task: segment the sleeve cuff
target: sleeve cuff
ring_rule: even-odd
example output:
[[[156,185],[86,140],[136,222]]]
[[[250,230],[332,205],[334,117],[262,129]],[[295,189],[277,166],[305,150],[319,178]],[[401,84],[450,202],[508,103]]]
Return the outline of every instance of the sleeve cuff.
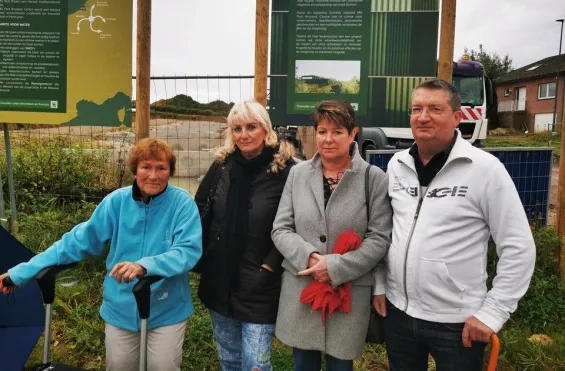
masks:
[[[15,266],[7,271],[8,275],[14,284],[19,287],[23,287],[24,286],[28,283],[29,279],[25,279],[25,278],[20,276],[18,273],[20,271],[19,266]]]
[[[299,272],[308,268],[308,262],[311,255],[315,253],[319,253],[312,245],[308,244],[305,247],[305,251],[303,251],[304,255],[303,256],[295,267],[297,268],[297,272]]]
[[[332,286],[335,287],[339,286],[345,283],[341,277],[340,279],[339,269],[340,265],[339,264],[340,258],[341,260],[341,255],[337,254],[330,254],[326,255],[325,254],[328,273],[331,280]]]
[[[482,322],[496,333],[498,333],[503,326],[507,319],[508,318],[500,318],[500,315],[494,309],[483,306],[475,316],[478,320]]]
[[[380,263],[376,266],[374,273],[373,271],[373,275],[375,282],[375,284],[373,288],[373,295],[382,295],[386,294],[386,270],[385,266]]]
[[[376,284],[373,288],[373,295],[385,295],[386,293],[386,289],[385,285]]]
[[[146,270],[146,274],[144,275],[149,276],[157,274],[155,272],[154,266],[150,259],[152,258],[145,257],[135,262],[135,263],[139,265]]]

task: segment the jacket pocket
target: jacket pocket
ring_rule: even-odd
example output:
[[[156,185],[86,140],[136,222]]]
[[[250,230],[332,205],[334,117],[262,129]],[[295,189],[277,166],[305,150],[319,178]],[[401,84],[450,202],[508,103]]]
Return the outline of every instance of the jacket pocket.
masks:
[[[240,281],[240,287],[237,295],[241,300],[248,301],[262,302],[265,301],[271,301],[274,293],[278,293],[280,291],[281,279],[281,273],[271,272],[261,267],[253,268],[250,267],[244,274]]]
[[[453,279],[444,260],[421,258],[418,277],[419,297],[422,309],[429,312],[442,313],[458,313],[468,302],[467,287]]]

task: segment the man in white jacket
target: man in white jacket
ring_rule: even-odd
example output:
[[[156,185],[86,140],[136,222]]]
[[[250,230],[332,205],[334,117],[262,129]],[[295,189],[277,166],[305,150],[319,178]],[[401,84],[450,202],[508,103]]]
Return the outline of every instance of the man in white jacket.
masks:
[[[461,99],[456,87],[442,80],[432,79],[421,84],[413,90],[410,121],[415,143],[410,149],[395,154],[388,164],[389,194],[394,212],[392,242],[384,263],[377,268],[373,305],[379,314],[385,316],[385,338],[391,371],[412,371],[427,370],[428,354],[434,358],[438,370],[477,371],[482,370],[484,350],[492,335],[500,330],[528,288],[535,263],[535,246],[527,218],[515,187],[507,171],[496,157],[469,144],[456,129],[461,119]],[[499,260],[492,289],[487,292],[487,245],[492,234]]]

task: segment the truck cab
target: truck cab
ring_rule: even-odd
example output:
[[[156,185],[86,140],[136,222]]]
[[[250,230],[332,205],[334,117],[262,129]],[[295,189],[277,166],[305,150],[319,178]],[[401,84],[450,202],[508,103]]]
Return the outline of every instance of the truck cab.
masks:
[[[488,121],[492,113],[496,114],[496,108],[492,109],[495,104],[495,92],[492,81],[487,77],[484,67],[481,63],[469,60],[469,56],[465,55],[458,61],[453,63],[453,85],[459,90],[461,97],[461,105],[462,117],[459,128],[463,138],[468,140],[474,145],[480,147],[484,146],[483,142],[486,138],[488,129]]]
[[[452,83],[459,90],[461,97],[461,103],[462,119],[458,127],[464,139],[478,147],[484,147],[484,141],[487,136],[489,119],[497,112],[496,102],[497,102],[495,89],[492,81],[487,77],[483,64],[471,60],[467,55],[463,55],[461,59],[453,63]],[[377,122],[374,127],[362,127],[357,138],[358,142],[364,156],[366,150],[383,149],[402,149],[410,147],[413,141],[408,114],[405,123],[402,127],[388,127],[386,122]]]

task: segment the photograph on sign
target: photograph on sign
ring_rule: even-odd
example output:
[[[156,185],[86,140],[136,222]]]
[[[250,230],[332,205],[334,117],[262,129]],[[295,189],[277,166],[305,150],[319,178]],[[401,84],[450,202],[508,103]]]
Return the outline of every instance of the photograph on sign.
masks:
[[[361,61],[324,60],[296,60],[295,88],[295,93],[340,94],[359,94],[360,88],[360,75]]]

